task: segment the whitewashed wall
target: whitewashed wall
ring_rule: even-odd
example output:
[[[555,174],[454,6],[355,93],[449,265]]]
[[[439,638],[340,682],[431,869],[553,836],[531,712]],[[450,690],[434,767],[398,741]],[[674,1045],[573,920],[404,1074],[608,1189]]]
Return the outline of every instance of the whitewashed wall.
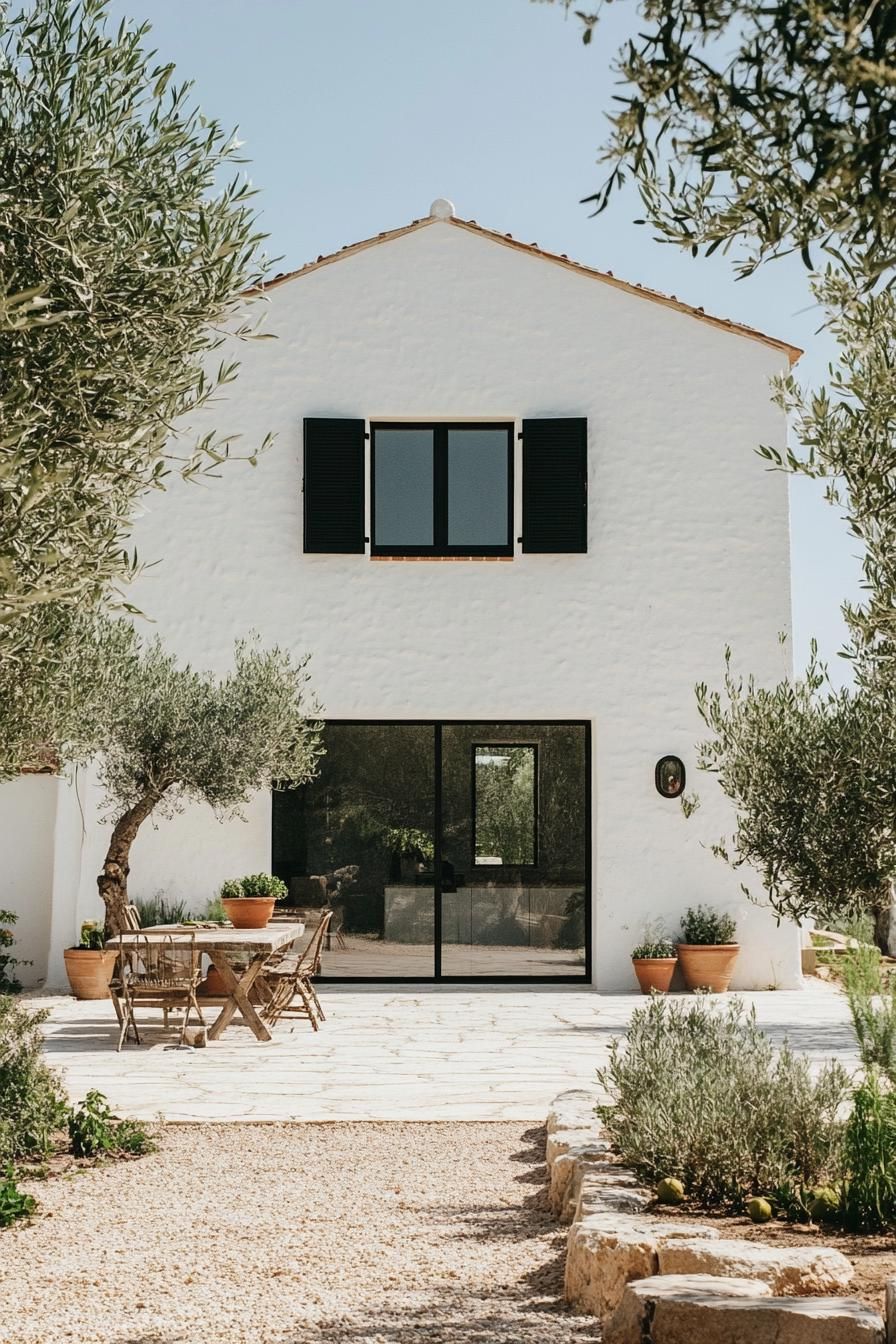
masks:
[[[765,471],[752,450],[761,442],[782,445],[786,427],[769,400],[768,379],[785,365],[784,353],[442,222],[435,224],[343,259],[272,290],[266,328],[280,338],[243,347],[240,381],[207,419],[254,447],[270,429],[278,440],[256,469],[234,464],[208,485],[179,485],[149,502],[134,539],[144,560],[159,560],[131,594],[173,650],[205,666],[227,667],[234,638],[254,627],[264,638],[313,655],[313,679],[328,714],[342,718],[587,718],[593,722],[594,946],[596,985],[606,992],[634,987],[628,955],[648,919],[664,916],[673,932],[683,907],[700,900],[737,909],[743,949],[737,983],[752,987],[799,984],[799,938],[742,899],[737,878],[705,849],[732,821],[713,781],[690,778],[704,804],[690,821],[654,791],[656,757],[674,751],[691,767],[701,729],[692,694],[695,681],[719,679],[727,641],[739,666],[771,681],[789,670],[777,634],[790,628],[787,480]],[[363,557],[302,554],[301,421],[308,415],[457,420],[587,415],[589,423],[590,537],[587,555],[518,556],[510,563],[372,562]],[[269,801],[261,798],[246,821],[223,829],[204,808],[139,836],[133,855],[133,891],[209,892],[223,875],[270,863]],[[83,869],[82,906],[89,902],[102,842],[94,830]]]
[[[66,980],[61,951],[76,941],[81,848],[85,833],[76,792],[66,781],[47,775],[27,775],[0,785],[0,908],[16,913],[14,956],[28,963],[17,968],[16,974],[25,987],[64,987]]]

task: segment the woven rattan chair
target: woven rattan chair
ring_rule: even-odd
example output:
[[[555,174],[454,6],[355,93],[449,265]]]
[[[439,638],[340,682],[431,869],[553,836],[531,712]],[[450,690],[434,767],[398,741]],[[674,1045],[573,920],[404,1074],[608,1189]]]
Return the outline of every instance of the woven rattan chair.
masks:
[[[293,956],[285,957],[281,962],[262,973],[266,1001],[261,1015],[273,1024],[285,1016],[307,1016],[316,1032],[319,1028],[319,1023],[326,1019],[312,980],[320,972],[321,950],[333,913],[328,910],[322,913],[320,921],[304,951]]]
[[[206,1025],[196,994],[200,976],[200,957],[196,947],[195,934],[151,935],[132,933],[122,939],[120,956],[121,976],[118,992],[122,1010],[122,1019],[118,1045],[119,1052],[131,1030],[136,1043],[141,1043],[134,1010],[139,1006],[162,1008],[166,1027],[170,1009],[183,1011],[183,1021],[180,1028],[180,1044],[184,1044],[190,1013],[194,1011],[200,1023]]]
[[[119,1025],[122,1024],[124,1010],[122,1004],[121,979],[121,961],[120,955],[116,962],[112,978],[109,985],[110,995]],[[127,904],[124,908],[124,914],[122,932],[132,932],[139,931],[141,927],[141,921],[138,908],[132,904]]]

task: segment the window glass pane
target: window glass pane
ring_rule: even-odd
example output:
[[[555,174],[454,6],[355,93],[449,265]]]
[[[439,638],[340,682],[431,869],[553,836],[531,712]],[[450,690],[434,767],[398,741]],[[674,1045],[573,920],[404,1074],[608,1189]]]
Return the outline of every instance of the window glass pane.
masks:
[[[290,905],[304,912],[306,946],[326,909],[334,911],[329,934],[321,951],[323,976],[393,979],[401,976],[428,977],[434,974],[435,747],[433,725],[328,723],[323,730],[324,751],[316,777],[300,789],[273,793],[273,862],[276,873],[288,884]]]
[[[589,762],[587,730],[583,724],[507,723],[442,725],[440,820],[442,871],[441,902],[441,973],[445,976],[523,977],[584,976],[589,908]],[[483,758],[509,756],[517,766],[517,785],[522,785],[509,823],[499,829],[503,805],[499,797],[486,806],[489,784],[509,769]],[[534,864],[494,863],[495,858],[531,853],[534,832]]]
[[[433,436],[431,430],[405,429],[379,429],[375,433],[374,535],[376,546],[424,546],[433,544]]]
[[[454,546],[507,545],[508,539],[508,434],[506,429],[451,429],[448,434],[448,544]]]
[[[530,865],[535,864],[536,798],[535,746],[499,746],[479,745],[474,747],[475,794],[474,857],[475,864],[487,866]]]

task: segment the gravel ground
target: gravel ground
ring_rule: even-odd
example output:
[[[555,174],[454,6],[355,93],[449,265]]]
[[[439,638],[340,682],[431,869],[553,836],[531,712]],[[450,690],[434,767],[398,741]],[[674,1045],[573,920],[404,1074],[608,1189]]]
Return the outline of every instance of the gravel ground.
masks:
[[[33,1222],[0,1232],[0,1339],[6,1344],[437,1344],[574,1344],[597,1339],[594,1321],[566,1313],[561,1300],[564,1233],[548,1214],[544,1197],[543,1132],[520,1123],[395,1123],[172,1127],[160,1131],[160,1150],[152,1156],[29,1184],[41,1207]]]

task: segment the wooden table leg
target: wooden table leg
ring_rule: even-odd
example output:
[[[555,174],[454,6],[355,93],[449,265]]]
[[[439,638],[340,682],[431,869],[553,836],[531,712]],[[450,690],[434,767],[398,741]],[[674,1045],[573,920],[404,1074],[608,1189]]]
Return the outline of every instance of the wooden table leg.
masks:
[[[271,1039],[271,1035],[249,998],[249,991],[267,960],[266,956],[258,956],[253,959],[242,975],[238,978],[226,954],[214,949],[207,949],[208,956],[221,975],[230,997],[208,1031],[208,1040],[216,1040],[221,1036],[238,1010],[258,1040],[267,1041]]]

